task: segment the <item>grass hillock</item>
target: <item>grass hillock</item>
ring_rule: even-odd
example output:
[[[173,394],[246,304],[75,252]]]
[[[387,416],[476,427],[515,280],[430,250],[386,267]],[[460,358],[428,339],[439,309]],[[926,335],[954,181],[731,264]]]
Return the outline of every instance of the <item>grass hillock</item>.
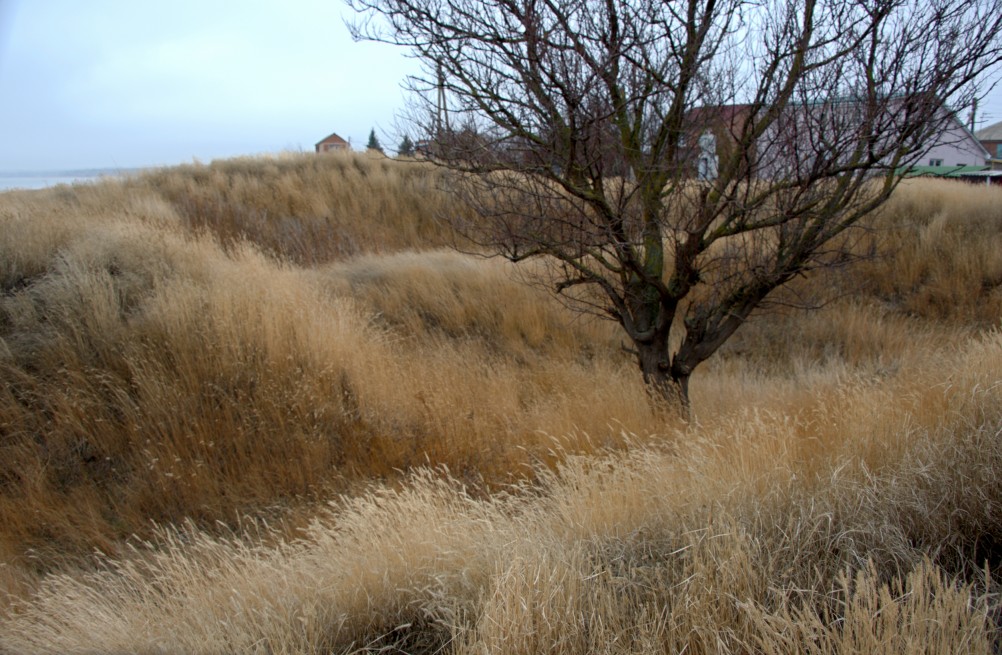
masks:
[[[249,240],[264,252],[301,265],[318,265],[360,254],[430,248],[451,244],[453,236],[440,219],[443,214],[468,211],[440,189],[444,175],[434,167],[424,162],[402,162],[375,155],[334,155],[321,157],[294,155],[272,158],[242,158],[219,161],[208,166],[192,165],[155,170],[142,176],[140,185],[169,203],[187,230],[208,232],[226,248]]]

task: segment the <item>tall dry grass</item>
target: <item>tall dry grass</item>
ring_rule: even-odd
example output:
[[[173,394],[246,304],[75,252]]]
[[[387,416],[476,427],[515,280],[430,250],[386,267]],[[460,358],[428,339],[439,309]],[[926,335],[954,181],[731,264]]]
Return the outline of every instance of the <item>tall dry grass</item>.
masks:
[[[114,552],[123,536],[148,533],[151,521],[231,522],[247,511],[284,511],[426,463],[446,464],[473,482],[502,483],[529,474],[532,463],[550,457],[551,437],[579,429],[601,445],[617,441],[619,428],[610,431],[611,416],[636,427],[653,419],[637,383],[615,355],[618,344],[608,326],[578,319],[540,293],[513,280],[508,266],[440,251],[369,256],[321,268],[302,268],[261,253],[254,243],[222,244],[214,235],[192,230],[168,202],[133,180],[12,197],[5,218],[0,259],[8,264],[0,300],[3,381],[0,405],[4,424],[0,540],[15,552],[67,553]],[[623,382],[614,392],[589,385],[594,377]],[[571,450],[596,448],[582,435]]]
[[[439,191],[444,176],[428,162],[391,160],[379,155],[334,154],[318,157],[311,154],[291,154],[276,158],[244,158],[170,168],[148,173],[139,182],[144,189],[153,190],[173,207],[185,226],[192,230],[206,230],[227,246],[251,240],[263,251],[302,265],[315,265],[366,253],[428,248],[450,244],[454,238],[440,217],[469,211],[460,202]]]
[[[353,652],[357,651],[546,653],[612,652],[775,653],[991,653],[997,645],[998,582],[991,566],[975,567],[978,556],[997,562],[997,544],[985,544],[998,531],[1000,446],[1002,338],[995,332],[953,353],[952,365],[914,370],[879,393],[864,382],[847,382],[835,398],[821,398],[801,422],[749,410],[741,420],[692,433],[672,450],[642,446],[622,454],[569,458],[535,485],[483,498],[470,495],[460,483],[423,472],[397,490],[386,488],[338,504],[318,517],[301,539],[263,546],[252,530],[226,539],[181,527],[89,573],[50,576],[30,602],[15,609],[0,640],[10,652]],[[888,409],[887,399],[914,394],[911,406]],[[816,431],[805,423],[813,415],[824,428]],[[952,379],[949,388],[936,383],[944,372]],[[820,416],[826,412],[840,417],[837,426]]]
[[[905,181],[903,188],[882,211],[875,224],[885,256],[873,261],[873,265],[860,271],[863,277],[859,282],[862,290],[879,298],[895,310],[926,319],[973,323],[981,327],[999,325],[1002,308],[1002,215],[999,211],[1000,192],[998,188],[922,179]]]
[[[434,169],[382,159],[301,157],[185,166],[115,182],[0,195],[0,595],[7,594],[0,652],[324,652],[387,647],[464,652],[880,652],[988,652],[997,645],[1000,385],[999,282],[1000,191],[918,182],[906,185],[871,226],[884,256],[836,277],[808,280],[842,298],[813,313],[780,312],[756,317],[693,380],[694,421],[689,426],[651,411],[615,327],[568,311],[543,292],[518,281],[532,271],[437,249],[452,238],[434,216],[462,209],[437,192]]]

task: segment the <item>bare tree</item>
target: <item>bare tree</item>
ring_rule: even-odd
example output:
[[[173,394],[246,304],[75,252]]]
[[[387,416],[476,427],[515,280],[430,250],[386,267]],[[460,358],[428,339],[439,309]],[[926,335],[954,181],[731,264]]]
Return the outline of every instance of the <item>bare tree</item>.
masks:
[[[903,175],[954,122],[950,107],[964,108],[988,87],[986,80],[1002,58],[1002,0],[346,0],[360,17],[351,27],[356,37],[404,45],[423,63],[427,74],[409,80],[419,107],[417,121],[432,138],[432,159],[458,172],[452,182],[477,205],[477,216],[457,222],[466,235],[492,252],[516,261],[537,256],[548,262],[553,290],[580,306],[616,320],[628,335],[644,378],[655,397],[688,406],[688,383],[693,370],[720,348],[750,314],[798,274],[846,260],[845,232],[887,199]],[[442,112],[450,116],[452,129],[442,130]]]

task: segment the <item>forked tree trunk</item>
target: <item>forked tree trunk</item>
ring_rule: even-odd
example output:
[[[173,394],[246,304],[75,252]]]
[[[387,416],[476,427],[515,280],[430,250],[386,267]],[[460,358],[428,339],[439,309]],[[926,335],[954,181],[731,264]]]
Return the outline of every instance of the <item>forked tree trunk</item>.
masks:
[[[655,404],[670,410],[678,411],[685,420],[689,418],[691,409],[688,389],[690,373],[679,370],[671,365],[672,360],[667,341],[662,342],[644,343],[636,343],[638,361],[648,392]]]

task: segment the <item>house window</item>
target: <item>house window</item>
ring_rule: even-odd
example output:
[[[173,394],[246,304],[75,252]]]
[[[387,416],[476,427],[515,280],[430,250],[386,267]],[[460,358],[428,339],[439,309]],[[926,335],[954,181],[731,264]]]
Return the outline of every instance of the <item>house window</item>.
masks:
[[[716,144],[715,135],[711,132],[707,131],[702,134],[698,140],[700,152],[697,162],[697,173],[698,179],[705,180],[713,180],[717,178],[718,174],[718,156],[716,150]]]
[[[943,160],[941,159],[930,159],[929,161],[929,165],[932,166],[942,166],[943,164]]]
[[[996,158],[1001,159],[1002,159],[1002,143],[998,143],[1000,144],[996,144]]]

